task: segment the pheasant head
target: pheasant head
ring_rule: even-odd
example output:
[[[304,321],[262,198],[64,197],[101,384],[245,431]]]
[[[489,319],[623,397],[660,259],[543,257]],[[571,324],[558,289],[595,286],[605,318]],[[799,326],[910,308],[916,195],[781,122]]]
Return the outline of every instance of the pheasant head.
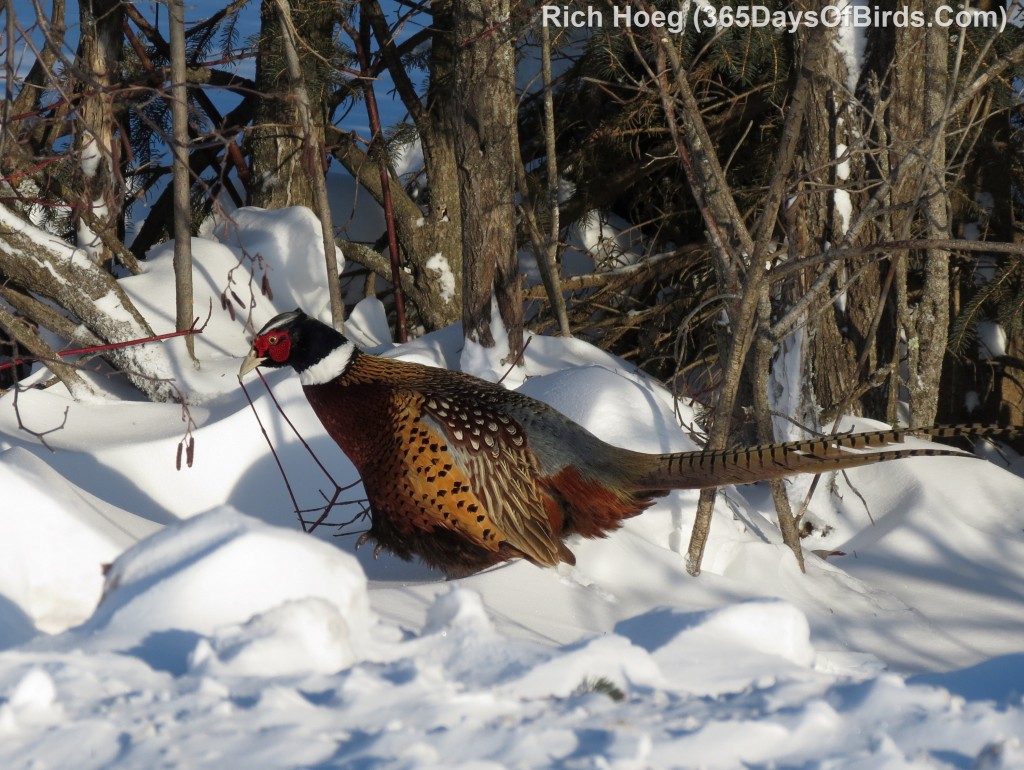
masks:
[[[302,310],[296,310],[277,315],[257,332],[253,339],[250,351],[242,363],[239,373],[239,378],[258,367],[277,368],[290,365],[298,374],[303,385],[322,384],[342,375],[351,364],[356,348],[346,337],[331,327],[307,316]]]

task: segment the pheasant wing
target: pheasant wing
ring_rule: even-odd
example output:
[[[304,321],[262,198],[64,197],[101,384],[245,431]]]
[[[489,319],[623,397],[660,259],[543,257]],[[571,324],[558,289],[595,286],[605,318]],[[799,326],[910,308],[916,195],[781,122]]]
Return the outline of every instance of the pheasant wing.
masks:
[[[476,539],[482,537],[484,528],[491,530],[483,545],[494,549],[503,542],[539,564],[553,566],[562,561],[572,561],[572,555],[562,544],[552,525],[535,482],[540,473],[536,459],[527,444],[525,433],[517,422],[495,406],[486,390],[470,396],[453,392],[416,394],[422,398],[422,426],[436,441],[438,450],[449,458],[457,475],[465,478],[468,488],[479,508],[471,514],[459,508],[460,531]]]

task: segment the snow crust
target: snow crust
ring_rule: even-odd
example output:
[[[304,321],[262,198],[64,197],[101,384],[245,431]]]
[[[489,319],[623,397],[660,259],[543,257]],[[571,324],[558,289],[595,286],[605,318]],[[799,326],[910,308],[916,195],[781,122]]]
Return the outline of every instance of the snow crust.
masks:
[[[181,406],[125,401],[117,383],[94,377],[106,398],[76,403],[58,388],[0,395],[0,768],[150,769],[155,768],[674,768],[678,767],[1003,768],[1024,766],[1024,612],[1024,481],[990,462],[971,458],[922,458],[861,469],[821,482],[806,515],[816,531],[806,540],[808,572],[801,575],[777,532],[768,491],[756,486],[722,491],[700,577],[687,576],[683,561],[697,494],[674,492],[605,540],[572,542],[579,566],[547,570],[514,562],[456,582],[364,547],[326,527],[303,535],[274,459],[234,375],[248,346],[247,311],[231,316],[218,302],[225,287],[248,288],[253,243],[270,270],[274,299],[260,293],[258,268],[250,315],[257,326],[282,309],[323,307],[325,294],[311,277],[323,266],[309,212],[243,210],[229,239],[195,239],[197,306],[214,299],[212,316],[196,347],[202,366],[194,369],[175,340],[164,347],[189,398],[196,462],[175,470],[175,453],[186,429]],[[534,337],[524,357],[522,390],[555,406],[611,443],[653,453],[696,448],[674,411],[690,424],[693,410],[625,363],[578,340]],[[441,366],[497,367],[494,360],[465,349],[458,327],[391,347],[381,306],[371,299],[349,317],[346,332],[358,344],[386,347],[385,355]],[[254,376],[245,381],[301,507],[316,509],[333,490]],[[351,465],[321,430],[294,375],[277,370],[266,377],[282,407],[339,485],[357,481]],[[155,249],[141,274],[121,283],[155,325],[174,324],[167,278],[172,251]],[[357,486],[330,517],[341,522],[359,513]],[[811,480],[790,482],[790,497],[799,504]],[[18,423],[47,433],[50,450]],[[845,420],[840,429],[878,426]]]

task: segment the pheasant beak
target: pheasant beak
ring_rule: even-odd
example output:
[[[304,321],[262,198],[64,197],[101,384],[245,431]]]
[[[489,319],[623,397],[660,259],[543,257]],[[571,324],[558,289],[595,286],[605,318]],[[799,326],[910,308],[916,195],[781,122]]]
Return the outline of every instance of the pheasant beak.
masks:
[[[266,356],[259,356],[254,348],[252,348],[242,363],[238,375],[239,379],[259,366],[266,360]]]

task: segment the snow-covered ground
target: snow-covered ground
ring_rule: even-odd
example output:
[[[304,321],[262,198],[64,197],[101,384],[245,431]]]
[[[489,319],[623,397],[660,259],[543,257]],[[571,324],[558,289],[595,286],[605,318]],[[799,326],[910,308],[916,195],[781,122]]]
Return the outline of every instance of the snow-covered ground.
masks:
[[[822,533],[807,540],[808,573],[802,576],[780,541],[767,493],[758,486],[723,490],[700,578],[686,575],[683,559],[697,494],[675,492],[607,540],[572,543],[579,566],[551,571],[516,562],[458,582],[363,547],[329,527],[302,534],[286,487],[235,376],[250,333],[219,305],[233,267],[234,291],[248,301],[250,256],[262,255],[274,290],[273,302],[255,291],[254,323],[297,305],[320,312],[318,230],[308,211],[240,211],[234,227],[195,241],[197,314],[214,313],[196,344],[200,369],[188,364],[181,339],[164,343],[190,407],[137,401],[119,379],[91,373],[104,397],[73,403],[60,386],[0,396],[0,768],[139,768],[668,768],[673,767],[1024,768],[1024,481],[991,462],[968,458],[922,458],[862,469],[820,484],[809,513]],[[535,337],[527,349],[525,392],[549,402],[612,443],[652,452],[695,448],[675,419],[670,395],[622,362],[579,341]],[[301,507],[317,508],[334,490],[254,377],[246,382]],[[453,328],[392,349],[379,305],[366,300],[348,323],[353,339],[396,356],[444,366],[459,365],[461,338]],[[276,371],[267,378],[284,410],[340,485],[355,479],[349,462],[320,430],[293,375]],[[164,245],[124,287],[160,333],[172,329],[171,248]],[[176,470],[178,446],[193,422],[194,463]],[[339,523],[360,512],[354,502],[329,517]],[[790,487],[798,499],[810,481],[798,479]],[[843,551],[824,560],[809,551]]]

